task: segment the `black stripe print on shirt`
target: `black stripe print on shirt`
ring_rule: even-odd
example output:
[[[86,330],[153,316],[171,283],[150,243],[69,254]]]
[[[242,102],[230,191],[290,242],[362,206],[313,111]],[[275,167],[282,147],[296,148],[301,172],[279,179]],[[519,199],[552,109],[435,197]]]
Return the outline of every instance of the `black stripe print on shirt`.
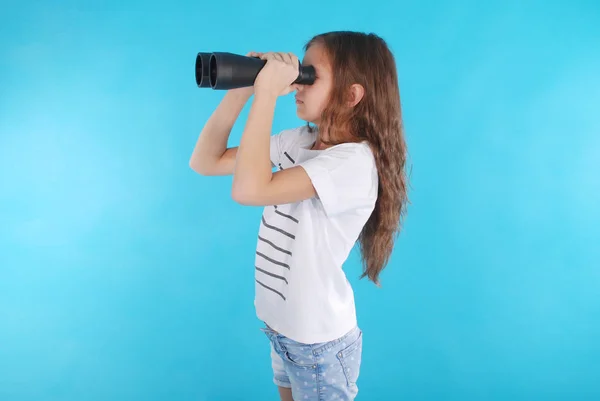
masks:
[[[256,254],[261,257],[272,263],[286,268],[289,270],[290,268],[288,264],[281,262],[271,258],[260,252],[256,251]]]
[[[287,152],[284,152],[284,154],[294,165],[295,163],[295,162]]]
[[[295,239],[295,235],[289,233],[282,229],[269,224],[268,224],[263,215],[262,219],[262,223],[268,228],[279,232],[293,239]]]
[[[285,296],[280,292],[268,286],[256,279],[255,279],[257,283],[261,285],[263,287],[277,294],[284,300],[286,300]]]
[[[289,219],[295,222],[295,223],[299,223],[299,220],[298,220],[292,216],[281,212],[277,209],[277,205],[274,205],[275,211],[275,213],[281,216]]]
[[[259,235],[258,238],[259,240],[264,242],[270,245],[275,249],[279,251],[289,255],[292,256],[292,252],[288,250],[282,249],[284,248],[279,247],[272,242],[264,238]]]
[[[272,273],[255,266],[255,269],[260,272],[270,276],[281,280],[288,284],[288,282],[286,278],[282,276]]]

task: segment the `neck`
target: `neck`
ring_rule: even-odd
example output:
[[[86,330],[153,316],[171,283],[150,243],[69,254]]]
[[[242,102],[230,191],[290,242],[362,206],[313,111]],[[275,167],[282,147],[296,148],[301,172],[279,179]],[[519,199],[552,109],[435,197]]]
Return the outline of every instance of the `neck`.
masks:
[[[320,140],[320,138],[317,138],[312,147],[311,150],[323,150],[328,148],[329,146],[324,145]]]
[[[329,145],[324,145],[322,141],[321,143],[320,137],[320,133],[317,133],[315,141],[310,149],[311,150],[322,150],[326,149],[330,147]],[[318,132],[318,125],[319,124],[315,123],[315,127],[317,130]]]

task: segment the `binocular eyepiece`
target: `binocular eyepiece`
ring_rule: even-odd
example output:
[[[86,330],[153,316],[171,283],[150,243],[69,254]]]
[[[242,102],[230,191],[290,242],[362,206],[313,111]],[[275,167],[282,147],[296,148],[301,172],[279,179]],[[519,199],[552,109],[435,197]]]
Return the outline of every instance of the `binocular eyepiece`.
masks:
[[[260,71],[266,63],[266,61],[256,57],[251,57],[235,54],[223,52],[215,52],[211,53],[198,53],[195,64],[195,75],[196,83],[199,88],[210,88],[220,90],[225,90],[253,86],[254,82]],[[309,85],[313,84],[315,79],[315,70],[313,66],[304,66],[300,65],[298,78],[292,83]]]

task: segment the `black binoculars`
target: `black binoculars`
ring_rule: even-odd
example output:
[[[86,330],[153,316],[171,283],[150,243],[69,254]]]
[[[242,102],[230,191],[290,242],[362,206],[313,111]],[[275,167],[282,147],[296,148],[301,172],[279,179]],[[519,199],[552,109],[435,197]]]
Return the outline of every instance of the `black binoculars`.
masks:
[[[211,53],[198,53],[195,65],[195,75],[196,83],[199,88],[210,88],[220,90],[226,90],[244,87],[253,86],[257,75],[267,62],[257,57],[251,57],[235,54],[223,52],[213,52]],[[314,83],[315,77],[315,70],[313,66],[304,66],[300,65],[298,78],[292,83],[310,85]]]

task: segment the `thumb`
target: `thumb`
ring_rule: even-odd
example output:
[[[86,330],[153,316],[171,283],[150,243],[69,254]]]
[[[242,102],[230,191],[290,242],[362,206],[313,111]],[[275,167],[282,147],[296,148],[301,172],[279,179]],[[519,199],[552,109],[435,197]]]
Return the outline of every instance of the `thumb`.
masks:
[[[289,94],[298,90],[298,85],[296,84],[290,84],[292,85],[288,86],[287,90],[285,90],[285,94]]]

